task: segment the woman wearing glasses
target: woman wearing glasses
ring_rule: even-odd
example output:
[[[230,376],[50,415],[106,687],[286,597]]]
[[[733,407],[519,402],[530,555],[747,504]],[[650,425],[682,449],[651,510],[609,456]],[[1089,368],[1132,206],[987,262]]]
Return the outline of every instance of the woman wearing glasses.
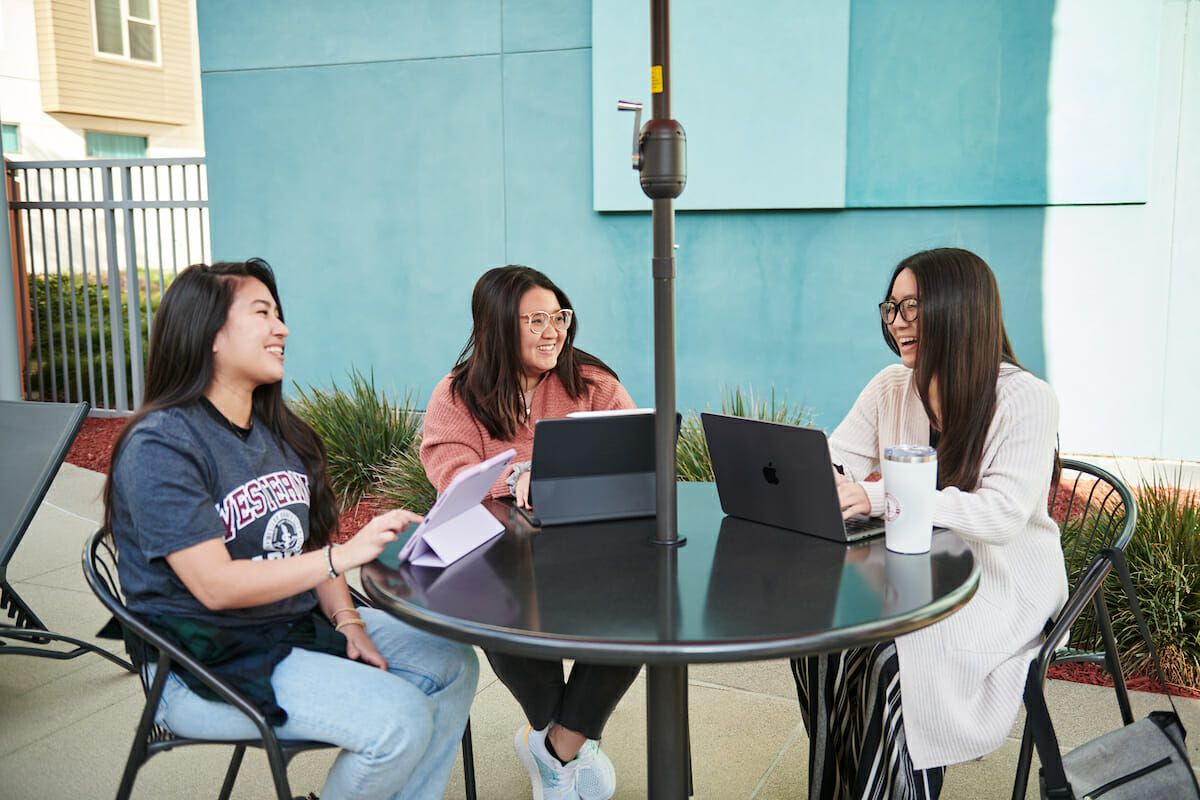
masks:
[[[980,257],[965,250],[944,248],[917,253],[896,266],[880,309],[883,338],[902,361],[876,374],[830,439],[831,455],[845,474],[837,476],[843,513],[883,515],[886,486],[865,478],[878,467],[884,448],[897,444],[931,444],[938,450],[938,487],[933,520],[969,542],[981,567],[980,588],[964,608],[930,627],[875,646],[792,661],[802,712],[810,737],[810,796],[814,798],[937,798],[947,765],[981,757],[1001,746],[1016,719],[1027,672],[1047,620],[1060,609],[1068,593],[1059,529],[1047,513],[1047,494],[1056,465],[1057,400],[1049,386],[1018,365],[1003,323],[999,291],[992,271]]]
[[[513,447],[518,454],[490,492],[492,497],[512,497],[518,506],[529,509],[529,469],[536,421],[563,417],[574,411],[634,409],[633,401],[612,370],[600,360],[572,345],[579,326],[566,295],[544,274],[529,267],[512,265],[489,270],[477,282],[472,297],[473,329],[454,369],[435,388],[427,408],[420,454],[431,483],[441,492],[458,472]],[[564,682],[563,663],[487,652],[493,670],[520,703],[529,722],[517,730],[513,745],[531,780],[535,800],[558,798],[605,800],[615,792],[615,769],[597,745],[604,725],[639,671],[639,667],[575,664]]]

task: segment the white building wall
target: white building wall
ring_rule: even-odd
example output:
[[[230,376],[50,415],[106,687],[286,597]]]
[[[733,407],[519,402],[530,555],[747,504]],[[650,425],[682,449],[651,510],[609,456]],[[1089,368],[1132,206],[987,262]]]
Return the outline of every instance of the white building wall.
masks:
[[[1131,206],[1061,206],[1046,208],[1044,243],[1044,313],[1048,376],[1057,391],[1064,412],[1060,426],[1063,448],[1071,453],[1200,461],[1200,338],[1197,334],[1196,309],[1200,307],[1200,29],[1200,3],[1196,0],[1164,0],[1160,23],[1159,58],[1148,203]],[[1052,92],[1097,92],[1103,88],[1083,80],[1076,86],[1053,86]],[[1052,95],[1050,129],[1052,142],[1055,104]]]

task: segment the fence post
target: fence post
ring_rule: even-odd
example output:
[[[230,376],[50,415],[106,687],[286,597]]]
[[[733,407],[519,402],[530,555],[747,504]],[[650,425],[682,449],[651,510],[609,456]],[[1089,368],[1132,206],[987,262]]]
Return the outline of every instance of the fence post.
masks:
[[[20,338],[18,330],[17,299],[14,284],[16,280],[12,259],[7,188],[7,163],[0,154],[1,181],[0,198],[3,202],[3,212],[0,216],[0,400],[22,400],[22,393]]]
[[[128,394],[125,373],[125,355],[123,338],[120,323],[123,317],[121,311],[121,284],[116,241],[116,210],[114,206],[112,167],[105,167],[101,169],[105,211],[105,231],[109,295],[109,313],[110,325],[109,332],[114,368],[114,402],[118,411],[128,411]]]
[[[137,261],[137,251],[133,218],[134,211],[132,207],[126,207],[124,222],[126,258],[126,282],[129,334],[129,357],[132,369],[133,391],[133,408],[140,406],[143,392],[144,372],[140,318],[140,276]],[[131,180],[132,167],[126,166],[121,167],[123,195],[126,201],[132,201]]]

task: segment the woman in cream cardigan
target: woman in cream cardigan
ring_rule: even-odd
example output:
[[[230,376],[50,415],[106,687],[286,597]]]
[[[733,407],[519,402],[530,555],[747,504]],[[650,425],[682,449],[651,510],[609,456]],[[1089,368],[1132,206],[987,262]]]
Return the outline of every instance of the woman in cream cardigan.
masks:
[[[1058,527],[1047,514],[1047,495],[1055,469],[1058,403],[1050,387],[1018,365],[1004,326],[997,283],[988,265],[972,252],[947,248],[916,253],[897,265],[880,309],[884,339],[902,362],[885,368],[872,379],[830,439],[844,515],[883,513],[885,486],[865,478],[878,467],[884,448],[901,443],[934,445],[938,452],[938,485],[933,524],[951,529],[969,543],[982,569],[978,591],[964,608],[935,625],[876,646],[792,661],[803,716],[810,735],[810,798],[937,798],[947,765],[977,758],[1000,747],[1012,727],[1020,704],[1027,669],[1047,620],[1061,608],[1068,591]]]

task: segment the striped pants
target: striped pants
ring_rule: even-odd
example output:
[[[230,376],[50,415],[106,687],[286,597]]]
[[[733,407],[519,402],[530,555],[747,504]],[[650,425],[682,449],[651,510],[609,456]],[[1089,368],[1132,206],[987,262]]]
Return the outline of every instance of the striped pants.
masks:
[[[901,694],[897,654],[893,641],[873,646],[792,660],[792,671],[796,682],[802,717],[809,736],[809,800],[936,800],[941,790],[946,767],[914,770],[907,749],[902,721]]]

